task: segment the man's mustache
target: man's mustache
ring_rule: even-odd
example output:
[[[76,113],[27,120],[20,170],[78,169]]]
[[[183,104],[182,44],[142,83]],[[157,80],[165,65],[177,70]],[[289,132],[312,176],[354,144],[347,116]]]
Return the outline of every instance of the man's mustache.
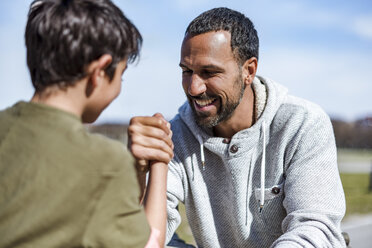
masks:
[[[200,100],[206,100],[215,99],[219,96],[216,96],[212,95],[212,96],[205,93],[202,94],[197,96],[192,96],[188,94],[187,96],[189,99]]]

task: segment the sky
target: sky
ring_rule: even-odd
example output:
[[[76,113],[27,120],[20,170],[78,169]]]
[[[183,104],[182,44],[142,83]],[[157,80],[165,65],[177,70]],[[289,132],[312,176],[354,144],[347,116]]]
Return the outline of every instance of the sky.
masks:
[[[144,42],[139,63],[131,64],[123,77],[123,85],[121,94],[100,116],[96,123],[126,122],[133,116],[151,115],[157,112],[162,113],[167,119],[171,119],[185,100],[181,82],[181,70],[178,65],[180,60],[180,48],[186,27],[198,14],[215,7],[227,7],[241,12],[251,19],[257,30],[260,41],[260,54],[257,74],[273,79],[288,88],[290,94],[307,99],[318,104],[333,118],[351,121],[368,116],[372,116],[372,1],[368,0],[341,1],[301,0],[224,0],[113,0],[137,27],[144,38]],[[22,0],[0,1],[0,109],[4,109],[20,100],[29,100],[34,94],[26,63],[26,51],[23,37],[30,1]]]

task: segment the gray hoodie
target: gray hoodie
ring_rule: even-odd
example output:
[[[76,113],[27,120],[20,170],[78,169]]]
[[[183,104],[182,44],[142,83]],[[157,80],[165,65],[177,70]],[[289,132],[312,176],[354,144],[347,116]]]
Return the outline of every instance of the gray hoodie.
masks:
[[[284,87],[266,78],[259,77],[254,80],[254,89],[256,97],[263,94],[259,86],[264,89],[264,107],[256,102],[256,111],[262,112],[253,126],[235,134],[229,142],[202,129],[196,124],[189,104],[185,103],[179,110],[179,114],[171,121],[175,155],[169,166],[168,185],[168,214],[167,239],[168,241],[182,220],[176,208],[180,200],[185,204],[187,217],[194,237],[199,247],[322,247],[345,247],[339,226],[345,212],[345,200],[337,166],[336,151],[333,130],[328,116],[316,105],[305,100],[289,95]]]

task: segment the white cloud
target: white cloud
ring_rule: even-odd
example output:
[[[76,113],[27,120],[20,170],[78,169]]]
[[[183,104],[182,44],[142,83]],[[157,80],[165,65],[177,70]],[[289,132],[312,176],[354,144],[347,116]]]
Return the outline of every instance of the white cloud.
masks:
[[[362,37],[372,40],[372,15],[364,16],[359,16],[355,18],[353,25],[353,27],[352,27],[355,32]]]
[[[278,81],[288,87],[291,94],[305,98],[318,104],[324,108],[326,112],[332,115],[352,119],[368,114],[372,114],[372,99],[370,95],[372,91],[372,72],[370,69],[370,58],[372,54],[364,54],[353,51],[343,51],[342,53],[335,51],[304,48],[299,47],[295,48],[290,48],[276,47],[262,54],[260,69],[259,73]]]
[[[325,6],[321,4],[314,4],[308,1],[297,1],[287,0],[289,1],[270,2],[270,6],[265,6],[265,2],[258,6],[258,8],[265,8],[265,23],[269,17],[269,23],[276,23],[284,29],[289,27],[304,28],[315,28],[319,30],[329,30],[333,32],[345,31],[358,36],[372,40],[372,14],[364,15],[360,15],[360,13],[348,9],[346,5],[341,8],[330,8],[329,6]],[[249,7],[245,7],[248,11]]]
[[[257,9],[265,9],[265,15],[261,17],[266,19],[275,20],[284,28],[289,26],[304,27],[329,28],[330,27],[338,26],[343,19],[342,17],[342,13],[337,12],[337,10],[326,9],[321,5],[317,5],[312,2],[304,1],[298,1],[289,0],[285,1],[275,1],[263,2],[258,5]],[[249,11],[249,7],[247,5],[246,9]]]

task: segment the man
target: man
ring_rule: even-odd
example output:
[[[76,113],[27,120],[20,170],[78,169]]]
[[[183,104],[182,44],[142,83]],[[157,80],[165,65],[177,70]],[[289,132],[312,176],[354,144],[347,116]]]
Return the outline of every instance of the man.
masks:
[[[167,193],[168,223],[168,241],[181,221],[177,208],[179,202],[184,202],[188,220],[198,247],[345,247],[340,228],[340,223],[345,211],[345,201],[336,161],[336,150],[333,132],[329,118],[319,107],[305,100],[289,95],[283,86],[267,78],[256,76],[258,60],[258,36],[251,21],[241,13],[225,8],[216,8],[203,13],[192,21],[187,28],[181,50],[182,85],[188,100],[179,110],[179,114],[171,121],[174,146],[174,157],[169,165]],[[142,141],[132,143],[132,152],[137,159],[145,159],[138,151],[138,146],[144,149],[159,148],[156,153],[152,153],[154,160],[166,155],[166,139],[162,138],[161,130],[150,124],[151,117],[133,118],[130,129],[130,138]]]
[[[139,54],[142,42],[142,38],[138,30],[110,0],[38,0],[31,3],[25,34],[27,53],[27,62],[35,92],[30,102],[19,102],[0,112],[0,247],[160,247],[164,246],[166,223],[166,188],[167,166],[156,162],[151,165],[148,187],[146,197],[145,209],[139,205],[139,187],[132,157],[121,143],[88,133],[82,122],[90,123],[96,120],[100,114],[120,93],[123,74],[128,64],[134,61]],[[161,116],[155,115],[160,127],[166,125]]]

